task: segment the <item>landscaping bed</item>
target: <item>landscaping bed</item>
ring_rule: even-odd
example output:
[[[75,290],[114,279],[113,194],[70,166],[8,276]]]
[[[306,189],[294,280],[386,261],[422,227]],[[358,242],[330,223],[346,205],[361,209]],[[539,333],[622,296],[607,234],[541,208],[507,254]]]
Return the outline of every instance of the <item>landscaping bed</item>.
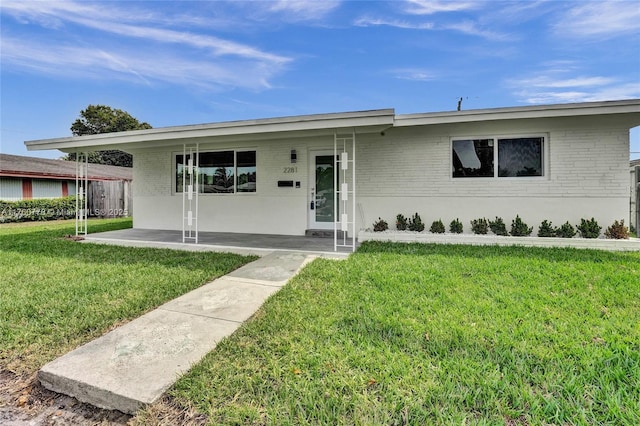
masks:
[[[382,232],[360,231],[358,235],[358,242],[372,241],[395,242],[437,244],[495,245],[506,246],[551,247],[560,247],[581,248],[614,251],[640,251],[640,238],[623,239],[585,238],[536,237],[532,236],[522,237],[490,235],[458,234],[445,233],[447,234],[420,232],[387,230]]]

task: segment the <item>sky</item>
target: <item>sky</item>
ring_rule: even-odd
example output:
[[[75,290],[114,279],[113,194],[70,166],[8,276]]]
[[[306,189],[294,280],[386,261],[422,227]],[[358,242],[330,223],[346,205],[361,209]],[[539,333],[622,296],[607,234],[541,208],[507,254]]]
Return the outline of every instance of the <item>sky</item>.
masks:
[[[640,0],[594,1],[525,0],[519,1],[478,0],[338,1],[327,0],[229,1],[67,1],[1,0],[0,5],[1,43],[0,92],[0,152],[54,158],[63,155],[57,151],[26,151],[23,141],[70,136],[70,125],[88,105],[102,104],[123,110],[155,127],[321,113],[394,108],[397,114],[455,110],[460,97],[463,109],[470,109],[640,98]],[[640,127],[631,131],[631,158],[640,158]]]

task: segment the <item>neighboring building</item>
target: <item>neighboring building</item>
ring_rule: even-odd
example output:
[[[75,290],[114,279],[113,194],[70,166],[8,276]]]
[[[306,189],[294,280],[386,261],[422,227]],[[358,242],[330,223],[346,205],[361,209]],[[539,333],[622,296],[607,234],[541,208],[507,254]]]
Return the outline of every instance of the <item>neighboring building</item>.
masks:
[[[640,159],[630,161],[630,191],[631,195],[630,210],[630,224],[633,225],[636,231],[637,235],[640,235]]]
[[[457,217],[463,222],[466,232],[470,232],[470,219],[502,217],[508,224],[517,215],[534,227],[545,219],[557,225],[593,217],[604,227],[629,215],[629,129],[640,125],[640,99],[617,101],[397,115],[393,109],[313,115],[183,126],[25,142],[29,150],[59,149],[64,152],[121,149],[134,155],[134,228],[181,230],[194,227],[202,231],[302,235],[312,229],[347,229],[350,235],[369,227],[379,216],[393,225],[398,212],[408,216],[418,212],[427,226],[440,218],[447,224]],[[189,174],[189,158],[197,168],[197,173]],[[182,193],[191,186],[199,192]]]
[[[0,154],[0,200],[11,201],[30,199],[65,197],[76,193],[76,163],[72,161],[57,160],[4,154]],[[129,168],[95,164],[89,164],[88,171],[90,204],[95,215],[104,216],[123,215],[121,214],[105,214],[106,211],[127,211],[131,209],[129,197],[133,170]]]

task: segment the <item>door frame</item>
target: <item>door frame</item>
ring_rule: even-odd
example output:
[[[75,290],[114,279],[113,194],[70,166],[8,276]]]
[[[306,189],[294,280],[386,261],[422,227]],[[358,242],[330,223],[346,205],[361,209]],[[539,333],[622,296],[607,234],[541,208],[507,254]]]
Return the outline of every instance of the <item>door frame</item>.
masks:
[[[326,149],[317,149],[309,150],[309,171],[308,188],[307,192],[308,196],[307,211],[307,223],[308,229],[335,230],[335,216],[331,222],[318,222],[315,220],[316,216],[316,209],[315,209],[317,201],[316,186],[316,158],[319,156],[329,156],[333,157],[334,168],[337,166],[335,157],[335,153],[333,149],[328,148]],[[334,189],[334,194],[336,190],[335,185],[335,181],[333,181]],[[312,201],[314,205],[314,210],[311,209],[311,205]]]

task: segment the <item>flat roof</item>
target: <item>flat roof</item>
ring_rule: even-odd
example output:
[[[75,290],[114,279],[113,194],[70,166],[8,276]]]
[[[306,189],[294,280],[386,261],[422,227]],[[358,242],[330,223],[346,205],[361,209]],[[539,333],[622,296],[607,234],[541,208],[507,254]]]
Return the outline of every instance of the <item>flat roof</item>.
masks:
[[[515,107],[495,108],[455,111],[411,114],[401,114],[396,116],[394,127],[425,125],[472,122],[481,121],[540,118],[599,115],[634,113],[640,113],[640,99],[560,104],[540,105]]]
[[[164,147],[205,142],[232,142],[250,139],[256,141],[280,138],[289,138],[331,135],[335,132],[353,132],[357,134],[381,132],[391,127],[421,126],[501,120],[591,116],[602,116],[618,114],[631,114],[636,125],[640,125],[640,99],[527,106],[396,115],[394,109],[382,109],[362,111],[306,115],[177,126],[132,131],[25,141],[28,150],[41,150],[56,149],[67,152],[82,150],[120,149],[126,151],[133,151],[144,148]]]

